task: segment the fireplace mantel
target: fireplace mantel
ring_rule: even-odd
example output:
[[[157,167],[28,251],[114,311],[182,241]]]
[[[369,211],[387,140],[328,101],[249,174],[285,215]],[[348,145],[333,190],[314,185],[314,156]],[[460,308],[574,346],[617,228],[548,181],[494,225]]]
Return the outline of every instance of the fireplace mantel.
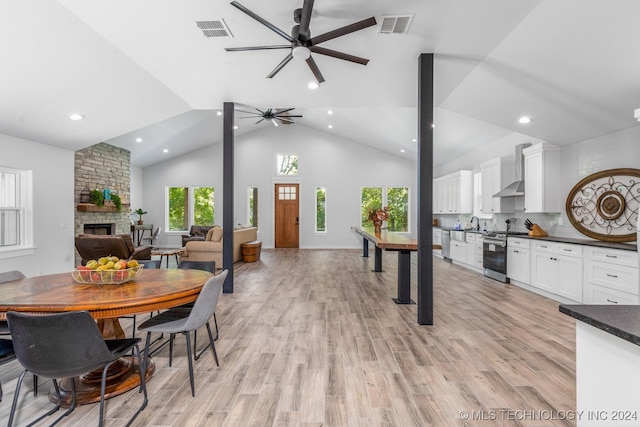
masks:
[[[128,205],[123,204],[120,211],[114,206],[99,206],[94,204],[82,203],[77,203],[77,211],[80,212],[122,212],[124,208],[128,207]]]

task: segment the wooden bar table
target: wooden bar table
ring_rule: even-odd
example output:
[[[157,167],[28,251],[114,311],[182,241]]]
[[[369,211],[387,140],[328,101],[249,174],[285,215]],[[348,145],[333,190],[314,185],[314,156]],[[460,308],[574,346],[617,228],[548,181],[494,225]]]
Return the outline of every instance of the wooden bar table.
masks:
[[[359,227],[353,226],[352,230],[363,238],[363,257],[365,250],[368,252],[368,242],[371,241],[375,246],[374,272],[382,272],[382,250],[398,252],[398,297],[393,299],[397,304],[415,304],[410,295],[410,283],[411,265],[410,252],[418,250],[418,241],[413,237],[384,230],[378,233],[375,232],[373,227]]]
[[[206,281],[213,274],[199,270],[174,269],[143,269],[137,277],[128,283],[116,285],[81,284],[74,281],[70,272],[32,277],[5,283],[0,287],[0,319],[5,320],[8,311],[38,314],[47,314],[81,310],[88,310],[97,321],[105,338],[124,338],[125,334],[119,324],[118,317],[127,315],[142,314],[174,307],[195,301]],[[133,357],[121,358],[108,372],[108,381],[105,397],[112,397],[128,391],[139,385],[139,380],[137,359]],[[75,379],[77,391],[77,404],[83,404],[100,401],[100,376],[92,372]],[[71,403],[71,381],[61,381],[60,386],[64,407]],[[145,378],[150,379],[156,368],[150,359]],[[55,401],[55,394],[50,394],[50,400]]]

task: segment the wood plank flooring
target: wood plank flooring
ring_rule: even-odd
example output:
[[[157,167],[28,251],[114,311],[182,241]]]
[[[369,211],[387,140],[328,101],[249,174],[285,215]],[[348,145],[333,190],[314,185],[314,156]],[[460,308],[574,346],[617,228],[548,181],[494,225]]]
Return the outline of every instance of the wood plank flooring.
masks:
[[[575,409],[575,320],[558,312],[558,303],[508,284],[500,283],[463,268],[434,258],[434,326],[417,326],[416,305],[395,305],[391,299],[397,296],[397,256],[384,252],[383,273],[372,273],[373,257],[363,258],[360,250],[263,250],[260,262],[235,266],[235,293],[222,295],[217,309],[220,337],[216,344],[221,366],[217,368],[209,351],[196,364],[196,397],[191,397],[183,338],[178,337],[172,367],[168,367],[168,350],[161,350],[154,358],[158,370],[149,383],[149,404],[133,425],[142,426],[412,426],[570,426],[576,423],[557,414]],[[21,395],[18,425],[23,425],[49,403],[46,395],[51,383],[43,380],[38,397],[33,398],[31,377],[27,375]],[[107,401],[106,426],[122,426],[141,401],[137,391]],[[0,424],[6,423],[20,366],[15,362],[0,367],[4,398],[0,405]],[[75,410],[61,426],[97,425],[98,405],[84,405]],[[414,254],[412,276],[416,275]],[[412,297],[417,294],[413,282]]]

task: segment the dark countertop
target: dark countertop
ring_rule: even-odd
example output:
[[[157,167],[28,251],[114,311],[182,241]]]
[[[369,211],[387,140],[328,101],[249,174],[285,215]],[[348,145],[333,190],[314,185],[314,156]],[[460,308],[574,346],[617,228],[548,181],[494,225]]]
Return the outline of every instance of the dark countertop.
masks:
[[[559,306],[559,311],[585,323],[595,327],[636,345],[640,345],[640,305],[563,305]]]
[[[531,239],[532,240],[540,240],[576,244],[599,247],[624,250],[637,251],[638,249],[637,242],[629,243],[622,243],[601,241],[593,239],[581,239],[575,238],[554,236],[536,237],[525,235],[515,235],[510,237]],[[470,229],[472,230],[460,230],[471,233],[487,234],[488,233],[481,230]],[[434,228],[439,228],[445,230],[454,230],[454,228],[446,227],[434,226]]]

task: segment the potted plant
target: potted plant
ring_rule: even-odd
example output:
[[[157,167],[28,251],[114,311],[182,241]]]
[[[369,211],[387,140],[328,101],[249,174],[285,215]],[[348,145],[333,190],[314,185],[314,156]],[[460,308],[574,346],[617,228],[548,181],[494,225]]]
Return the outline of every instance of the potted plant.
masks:
[[[138,224],[141,225],[143,224],[142,215],[147,214],[147,212],[142,210],[143,209],[139,208],[133,212],[140,216],[139,217]]]

